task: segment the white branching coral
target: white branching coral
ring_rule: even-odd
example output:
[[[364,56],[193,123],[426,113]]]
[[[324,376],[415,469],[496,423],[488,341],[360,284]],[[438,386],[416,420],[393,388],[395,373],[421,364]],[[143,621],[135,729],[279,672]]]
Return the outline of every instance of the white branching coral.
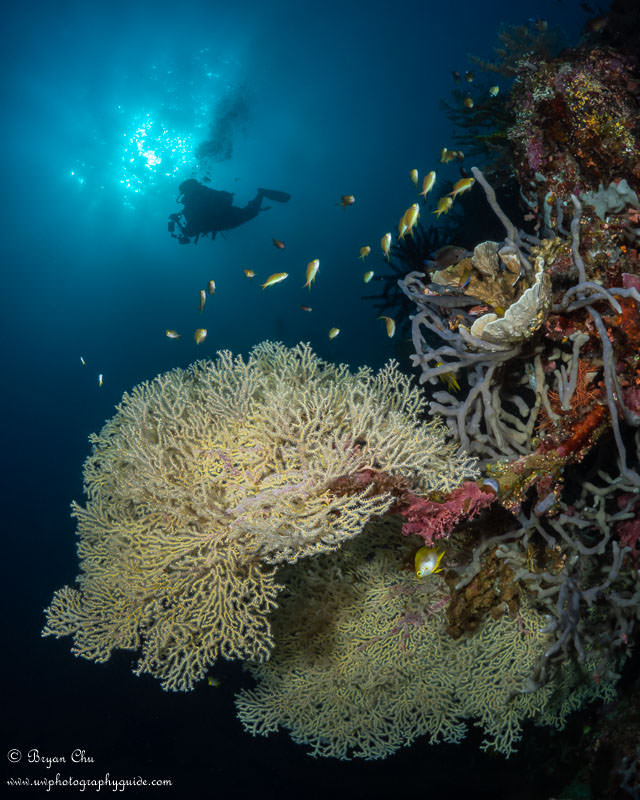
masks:
[[[292,349],[267,341],[255,347],[246,361],[225,351],[214,361],[199,361],[186,370],[175,369],[125,393],[116,414],[92,440],[93,450],[84,467],[87,507],[73,506],[78,522],[80,569],[77,588],[59,589],[49,607],[44,635],[74,636],[74,654],[105,662],[115,648],[142,651],[136,673],[148,672],[159,678],[166,689],[189,690],[218,657],[264,661],[272,646],[269,618],[279,590],[271,565],[334,549],[359,533],[370,518],[386,513],[395,499],[363,478],[350,492],[335,492],[336,480],[379,473],[404,480],[413,491],[450,490],[475,473],[475,460],[456,451],[440,422],[420,423],[424,402],[420,392],[392,361],[377,374],[365,367],[352,374],[346,366],[324,363],[303,343]]]

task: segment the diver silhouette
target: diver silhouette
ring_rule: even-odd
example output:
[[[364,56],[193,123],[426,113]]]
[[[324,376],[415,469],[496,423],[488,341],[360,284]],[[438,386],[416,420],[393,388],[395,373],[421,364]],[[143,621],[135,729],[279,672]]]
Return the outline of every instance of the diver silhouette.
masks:
[[[197,243],[198,239],[209,234],[214,240],[217,232],[233,229],[247,222],[270,207],[262,207],[262,199],[266,198],[278,202],[287,202],[291,195],[282,191],[259,188],[255,197],[243,207],[233,206],[233,193],[208,188],[192,177],[180,184],[177,200],[183,207],[181,211],[169,215],[168,231],[180,244]]]

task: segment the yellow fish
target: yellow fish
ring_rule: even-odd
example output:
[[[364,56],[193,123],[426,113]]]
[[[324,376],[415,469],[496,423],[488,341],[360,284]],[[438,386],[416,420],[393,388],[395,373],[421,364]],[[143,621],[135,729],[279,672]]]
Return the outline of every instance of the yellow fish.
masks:
[[[489,87],[489,91],[488,89],[489,94],[493,97],[497,96],[499,92],[499,86],[496,85]]]
[[[351,205],[355,203],[355,196],[353,195],[343,195],[341,198],[340,204],[345,208],[349,205]]]
[[[449,390],[456,391],[460,391],[460,386],[453,372],[446,372],[442,373],[438,376],[442,382],[446,385]],[[443,366],[443,362],[440,361],[436,362],[436,367]]]
[[[194,334],[194,339],[197,345],[198,345],[204,341],[207,335],[207,329],[197,329]]]
[[[444,554],[444,549],[439,552],[435,548],[425,547],[420,548],[416,553],[414,559],[415,570],[418,579],[426,576],[435,574],[442,571],[442,567],[439,566]]]
[[[445,147],[443,147],[440,154],[440,163],[448,163],[456,158],[456,151],[449,150]]]
[[[359,259],[363,260],[369,255],[371,251],[371,247],[367,245],[368,246],[363,246],[361,247],[359,253],[360,251]]]
[[[166,337],[171,339],[175,339],[179,338],[180,334],[176,331],[171,329],[167,329],[165,332]]]
[[[80,356],[80,360],[82,365],[85,365],[86,363],[86,362],[83,356]]]
[[[470,109],[474,107],[474,103],[473,99],[469,96],[466,96],[464,100],[464,106],[469,109]]]
[[[308,263],[306,269],[306,282],[303,287],[307,287],[310,291],[311,283],[315,281],[316,277],[319,267],[320,261],[316,258]]]
[[[412,169],[410,173],[410,178],[413,183],[417,188],[419,178],[419,174],[417,169]]]
[[[386,329],[387,335],[390,339],[395,333],[396,329],[396,325],[395,321],[391,318],[383,315],[378,317],[378,319],[384,319],[386,324]]]
[[[288,273],[283,272],[279,273],[275,273],[269,276],[261,288],[264,289],[275,284],[280,282],[284,280],[288,277]]]
[[[372,270],[365,272],[363,276],[363,281],[365,284],[370,282],[373,276],[374,276],[374,272],[375,271]]]
[[[251,278],[255,277],[255,273],[253,270],[249,269],[244,269],[243,271],[245,275],[247,278]]]
[[[207,288],[209,294],[212,295],[215,293],[216,289],[216,285],[214,280],[210,280],[209,279]]]
[[[467,178],[462,178],[455,183],[453,187],[453,191],[448,194],[454,198],[459,194],[463,193],[471,189],[475,182],[475,178],[471,177],[465,177]]]
[[[103,374],[99,374],[98,379],[98,386],[101,387],[102,387],[103,383]]]
[[[217,688],[221,686],[221,681],[219,678],[209,675],[207,677],[207,684],[211,687]]]
[[[392,238],[390,233],[386,233],[381,240],[381,247],[385,256],[387,261],[389,261],[389,254]]]
[[[427,194],[433,187],[435,183],[436,177],[436,173],[432,170],[424,177],[422,185],[422,190],[419,194],[426,199]]]
[[[418,203],[413,203],[406,211],[403,217],[403,220],[406,226],[406,231],[413,237],[413,232],[418,220],[420,212],[420,208]]]
[[[329,331],[328,335],[330,339],[334,339],[340,333],[340,329],[336,327],[332,327]]]
[[[206,293],[204,289],[200,290],[200,311],[201,313],[204,309],[206,301]]]
[[[438,202],[436,210],[431,213],[437,214],[438,219],[441,214],[444,214],[448,213],[452,206],[453,202],[453,198],[449,196],[445,196],[440,198]]]
[[[407,229],[407,225],[405,220],[405,216],[403,215],[398,224],[398,239],[402,239],[404,236]]]

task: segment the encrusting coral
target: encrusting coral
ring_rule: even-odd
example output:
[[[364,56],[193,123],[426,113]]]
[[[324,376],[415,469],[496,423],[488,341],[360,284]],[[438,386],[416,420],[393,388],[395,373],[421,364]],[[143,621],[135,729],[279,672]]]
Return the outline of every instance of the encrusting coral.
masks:
[[[93,449],[84,466],[87,507],[72,506],[78,525],[81,571],[77,588],[65,587],[54,594],[43,635],[74,635],[73,653],[99,662],[107,660],[115,648],[142,651],[136,674],[148,672],[161,680],[164,689],[189,690],[217,658],[265,660],[273,647],[269,620],[279,589],[272,566],[333,549],[359,533],[372,517],[386,513],[396,499],[384,486],[400,480],[413,492],[452,491],[465,476],[475,476],[475,461],[447,441],[444,425],[419,421],[426,400],[392,361],[376,375],[368,367],[351,374],[346,366],[324,363],[303,343],[292,349],[268,341],[255,347],[246,361],[225,351],[214,361],[199,361],[186,370],[176,369],[139,385],[123,397],[116,414],[92,440]]]

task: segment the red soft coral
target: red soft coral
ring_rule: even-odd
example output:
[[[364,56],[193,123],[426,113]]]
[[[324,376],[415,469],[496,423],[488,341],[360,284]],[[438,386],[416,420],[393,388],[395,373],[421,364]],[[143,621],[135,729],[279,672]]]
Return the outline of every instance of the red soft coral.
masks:
[[[462,518],[471,519],[484,508],[491,504],[496,498],[496,494],[492,491],[482,491],[477,484],[469,480],[452,492],[441,502],[412,495],[408,506],[399,512],[407,518],[401,530],[404,535],[416,534],[423,537],[427,546],[431,546],[435,539],[445,538]]]

